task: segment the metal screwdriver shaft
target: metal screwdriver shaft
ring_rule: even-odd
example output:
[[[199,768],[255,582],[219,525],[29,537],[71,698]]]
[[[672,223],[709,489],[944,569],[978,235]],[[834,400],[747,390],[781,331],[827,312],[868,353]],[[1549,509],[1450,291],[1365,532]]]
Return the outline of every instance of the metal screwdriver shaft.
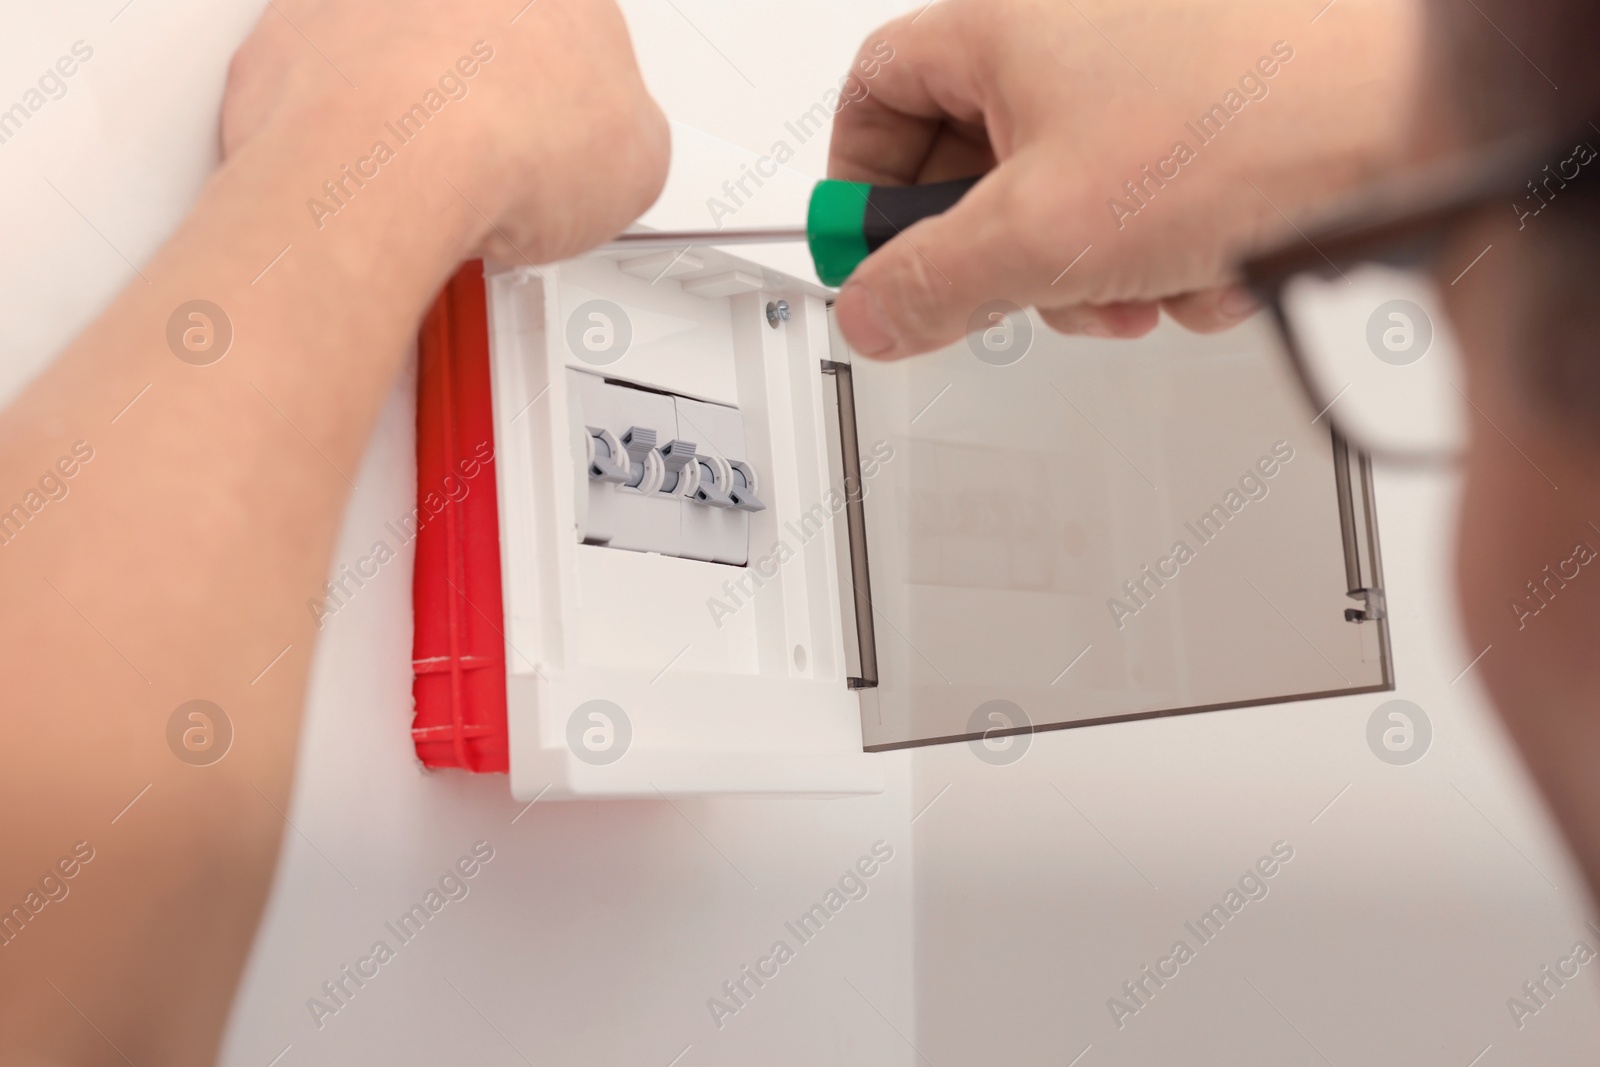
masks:
[[[952,207],[978,181],[976,177],[929,184],[904,186],[876,186],[855,182],[823,180],[812,190],[806,226],[628,232],[603,246],[608,250],[680,249],[696,246],[743,245],[807,241],[819,278],[827,285],[840,286],[861,261],[906,228],[927,217],[940,214]]]
[[[807,240],[808,234],[804,226],[785,227],[652,231],[625,232],[603,246],[612,250],[635,249],[676,249],[691,246],[713,246],[795,242]]]

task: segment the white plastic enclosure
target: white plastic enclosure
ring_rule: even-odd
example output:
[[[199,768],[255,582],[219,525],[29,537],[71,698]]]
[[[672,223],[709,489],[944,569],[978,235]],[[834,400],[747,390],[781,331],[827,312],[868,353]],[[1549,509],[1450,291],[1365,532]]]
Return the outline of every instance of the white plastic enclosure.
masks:
[[[621,258],[598,255],[539,269],[490,266],[487,271],[506,623],[512,790],[519,797],[648,796],[707,792],[856,794],[881,791],[883,779],[875,757],[863,752],[857,695],[848,687],[836,528],[815,521],[819,502],[833,518],[827,380],[818,369],[829,358],[826,291],[708,249]],[[596,454],[633,427],[656,434],[654,465],[671,438],[694,445],[710,490],[739,463],[754,475],[757,510],[715,505],[591,477]],[[782,300],[788,317],[769,324],[766,306]]]

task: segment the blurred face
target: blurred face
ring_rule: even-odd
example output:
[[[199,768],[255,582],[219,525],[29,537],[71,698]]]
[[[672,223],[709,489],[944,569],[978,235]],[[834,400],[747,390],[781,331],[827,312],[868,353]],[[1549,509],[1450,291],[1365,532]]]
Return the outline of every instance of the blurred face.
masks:
[[[1445,290],[1465,359],[1473,412],[1456,535],[1455,572],[1468,658],[1484,653],[1471,673],[1487,691],[1585,873],[1592,896],[1600,897],[1600,748],[1600,559],[1584,564],[1587,549],[1600,550],[1600,401],[1587,414],[1582,392],[1570,394],[1565,413],[1551,399],[1562,391],[1538,386],[1538,370],[1552,355],[1549,344],[1532,332],[1553,315],[1549,266],[1554,260],[1548,235],[1573,223],[1558,201],[1522,230],[1509,203],[1460,236],[1441,262],[1467,263],[1488,245],[1494,246],[1468,274]],[[1452,151],[1479,139],[1452,99],[1451,59],[1435,50],[1420,81],[1411,141],[1418,159]],[[1435,15],[1444,26],[1480,16],[1436,5]],[[1600,358],[1600,336],[1575,354],[1576,358]],[[1439,41],[1461,35],[1435,33]]]
[[[1541,302],[1550,248],[1532,226],[1520,232],[1509,207],[1459,236],[1460,247],[1445,262],[1465,262],[1488,244],[1494,247],[1447,294],[1467,359],[1468,395],[1475,406],[1457,534],[1456,573],[1469,657],[1485,651],[1473,672],[1486,688],[1586,871],[1592,892],[1600,892],[1600,774],[1594,769],[1600,752],[1600,559],[1600,411],[1587,419],[1560,412],[1536,381],[1539,362],[1551,353],[1531,332],[1551,310]],[[1584,350],[1600,357],[1600,336]]]

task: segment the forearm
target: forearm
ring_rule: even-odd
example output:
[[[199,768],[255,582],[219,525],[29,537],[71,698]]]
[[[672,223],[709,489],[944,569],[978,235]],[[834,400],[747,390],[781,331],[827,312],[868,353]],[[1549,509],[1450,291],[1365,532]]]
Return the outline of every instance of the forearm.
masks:
[[[185,225],[110,307],[0,419],[0,508],[26,502],[48,470],[67,493],[6,528],[0,550],[0,672],[7,680],[8,742],[0,756],[7,811],[29,813],[9,835],[0,905],[9,910],[76,842],[88,840],[96,855],[70,883],[71,897],[41,911],[0,948],[0,1044],[30,1037],[56,1053],[81,1037],[87,1058],[106,1049],[61,1000],[65,993],[108,1033],[152,1035],[205,1019],[187,1054],[209,1056],[272,874],[288,788],[316,625],[306,603],[320,594],[335,533],[369,432],[432,292],[477,239],[482,220],[446,180],[447,142],[408,144],[360,188],[346,180],[345,206],[318,227],[305,202],[363,155],[382,130],[336,122],[317,135],[290,129],[259,136],[214,176]],[[228,756],[211,766],[190,766],[169,751],[167,721],[177,706],[199,697],[222,707],[235,733]],[[197,298],[214,302],[232,323],[232,345],[218,362],[196,366],[175,356],[166,336],[173,309]],[[55,464],[78,443],[93,456],[65,478]],[[136,807],[110,822],[148,784]]]

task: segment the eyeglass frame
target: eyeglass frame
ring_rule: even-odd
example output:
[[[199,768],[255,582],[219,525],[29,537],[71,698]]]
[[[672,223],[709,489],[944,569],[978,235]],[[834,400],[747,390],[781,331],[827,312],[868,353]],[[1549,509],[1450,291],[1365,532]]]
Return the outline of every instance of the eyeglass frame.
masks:
[[[1411,452],[1376,448],[1346,427],[1332,408],[1339,396],[1324,396],[1285,309],[1284,292],[1291,278],[1310,273],[1323,277],[1343,276],[1334,259],[1343,252],[1347,261],[1364,261],[1411,267],[1429,264],[1452,227],[1506,197],[1515,209],[1517,200],[1552,160],[1564,160],[1577,144],[1588,148],[1592,156],[1581,167],[1600,161],[1600,152],[1586,142],[1588,131],[1600,132],[1593,120],[1582,130],[1560,137],[1532,135],[1509,139],[1476,154],[1382,183],[1334,213],[1331,220],[1296,239],[1245,259],[1239,267],[1245,284],[1271,316],[1279,339],[1303,392],[1315,410],[1327,415],[1334,434],[1369,456],[1399,465],[1432,465],[1455,460],[1454,454]],[[1557,174],[1563,189],[1585,176],[1582,170],[1572,178]],[[1594,182],[1587,189],[1594,196]]]

